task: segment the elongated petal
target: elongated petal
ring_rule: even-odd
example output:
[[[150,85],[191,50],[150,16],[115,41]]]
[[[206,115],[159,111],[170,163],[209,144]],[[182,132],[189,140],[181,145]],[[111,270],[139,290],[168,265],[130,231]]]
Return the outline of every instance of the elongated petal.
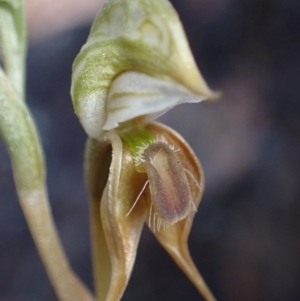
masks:
[[[117,301],[121,299],[129,279],[135,259],[137,246],[146,216],[146,207],[143,198],[137,202],[133,210],[131,210],[147,179],[145,174],[140,174],[135,171],[135,167],[131,153],[123,146],[119,137],[115,134],[111,133],[108,138],[112,143],[112,161],[108,180],[101,202],[101,218],[104,232],[111,260],[111,271],[110,286],[106,298],[101,297],[99,300],[112,301]]]
[[[122,73],[129,71],[139,72],[183,87],[201,98],[212,98],[216,95],[210,90],[199,71],[192,55],[183,29],[177,14],[168,0],[109,0],[104,5],[94,21],[89,38],[74,62],[73,68],[71,92],[75,111],[89,136],[99,139],[103,133],[103,127],[107,120],[109,112],[107,110],[108,93],[114,79]],[[174,102],[170,101],[169,107],[174,106]],[[142,97],[137,101],[144,101]],[[118,120],[113,123],[118,124]],[[172,97],[163,100],[171,99]]]
[[[189,214],[185,219],[181,220],[174,224],[167,224],[158,226],[149,215],[148,221],[148,225],[160,243],[192,282],[207,301],[214,301],[216,300],[205,283],[192,260],[189,253],[187,242],[195,212],[195,210],[191,210]],[[179,134],[167,127],[157,123],[153,123],[147,126],[148,130],[164,137],[165,140],[177,150],[176,154],[187,174],[187,178],[194,202],[195,209],[199,204],[203,193],[204,185],[204,177],[202,168],[194,153],[187,143]],[[148,199],[148,203],[152,202],[151,198],[154,197],[147,191]]]
[[[102,195],[108,179],[109,169],[111,162],[112,150],[109,142],[102,142],[89,138],[86,144],[85,159],[85,177],[86,183],[90,196],[90,222],[91,232],[92,254],[94,282],[97,298],[98,301],[104,301],[110,286],[111,269],[110,256],[104,233],[102,222],[100,216],[100,206]]]

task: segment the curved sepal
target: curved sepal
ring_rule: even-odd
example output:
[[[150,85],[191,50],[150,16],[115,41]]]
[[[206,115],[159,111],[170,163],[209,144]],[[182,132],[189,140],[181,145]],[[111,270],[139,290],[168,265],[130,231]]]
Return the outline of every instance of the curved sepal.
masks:
[[[135,260],[137,247],[146,216],[145,204],[141,199],[131,212],[130,211],[141,190],[146,180],[146,176],[136,172],[134,162],[130,152],[127,148],[123,146],[120,138],[116,134],[111,134],[108,138],[112,143],[112,160],[109,177],[101,201],[101,217],[104,233],[110,256],[111,262],[111,270],[110,283],[106,297],[102,295],[99,300],[112,301],[116,301],[120,300],[127,285],[133,266]]]

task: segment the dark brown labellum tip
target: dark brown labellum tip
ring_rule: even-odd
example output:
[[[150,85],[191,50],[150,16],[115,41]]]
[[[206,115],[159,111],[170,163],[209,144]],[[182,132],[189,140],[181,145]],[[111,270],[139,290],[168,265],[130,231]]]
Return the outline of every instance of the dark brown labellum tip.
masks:
[[[174,150],[170,146],[163,142],[156,142],[147,147],[144,152],[144,166],[148,176],[152,203],[155,209],[155,212],[166,222],[172,224],[186,217],[192,209],[192,197],[189,184],[186,177],[184,169],[181,163],[178,159]]]

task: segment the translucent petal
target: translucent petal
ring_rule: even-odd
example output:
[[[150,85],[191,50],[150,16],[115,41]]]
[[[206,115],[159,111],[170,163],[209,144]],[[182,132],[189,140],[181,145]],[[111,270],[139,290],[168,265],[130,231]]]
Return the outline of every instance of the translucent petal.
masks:
[[[182,86],[175,82],[169,80],[151,76],[138,72],[129,71],[123,73],[114,80],[110,88],[107,100],[107,120],[103,127],[104,130],[109,130],[118,127],[119,123],[125,122],[134,118],[145,115],[145,122],[147,122],[158,117],[170,109],[179,104],[187,102],[200,102],[206,98],[202,96],[197,96]]]

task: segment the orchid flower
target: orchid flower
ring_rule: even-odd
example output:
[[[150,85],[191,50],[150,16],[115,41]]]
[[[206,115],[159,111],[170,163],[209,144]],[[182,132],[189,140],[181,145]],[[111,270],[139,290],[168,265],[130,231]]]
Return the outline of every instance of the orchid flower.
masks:
[[[86,149],[85,171],[87,184],[91,199],[91,224],[96,295],[98,301],[120,301],[131,274],[143,225],[146,223],[158,240],[207,301],[216,300],[208,288],[195,266],[189,254],[187,242],[192,222],[204,189],[204,178],[201,166],[192,150],[184,139],[169,127],[152,121],[156,118],[178,104],[216,98],[217,94],[211,91],[202,77],[192,55],[182,26],[175,10],[167,0],[108,0],[94,21],[87,43],[83,46],[74,63],[71,92],[75,111],[89,137]]]
[[[95,282],[96,286],[97,300],[114,301],[120,300],[130,277],[136,255],[137,246],[144,223],[146,223],[157,239],[200,292],[206,300],[216,300],[208,288],[195,266],[190,256],[187,245],[187,241],[194,216],[202,195],[204,187],[204,178],[202,169],[194,153],[185,140],[177,133],[168,127],[158,123],[150,123],[145,128],[147,135],[151,134],[155,138],[147,142],[136,135],[133,146],[114,132],[108,133],[106,141],[89,140],[87,145],[86,160],[86,176],[91,199],[91,218]],[[138,154],[134,155],[133,147],[139,149]]]

